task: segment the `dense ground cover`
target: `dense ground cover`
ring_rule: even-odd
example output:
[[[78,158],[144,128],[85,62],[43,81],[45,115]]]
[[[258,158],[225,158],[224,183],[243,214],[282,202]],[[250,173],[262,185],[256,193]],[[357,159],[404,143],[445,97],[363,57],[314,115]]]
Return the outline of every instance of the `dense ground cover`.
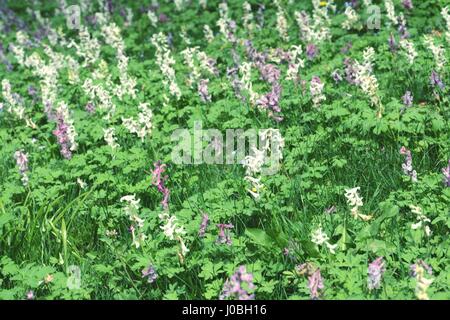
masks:
[[[368,299],[450,299],[450,103],[450,8],[444,0],[404,1],[225,1],[83,1],[2,1],[0,5],[0,183],[0,299]],[[216,129],[225,135],[227,129],[253,129],[271,140],[267,153],[254,153],[232,164],[179,164],[172,155],[177,145],[171,134],[178,128],[194,133],[194,122],[206,129]],[[268,155],[281,158],[274,174],[263,174]],[[199,144],[223,153],[225,140],[215,138]]]

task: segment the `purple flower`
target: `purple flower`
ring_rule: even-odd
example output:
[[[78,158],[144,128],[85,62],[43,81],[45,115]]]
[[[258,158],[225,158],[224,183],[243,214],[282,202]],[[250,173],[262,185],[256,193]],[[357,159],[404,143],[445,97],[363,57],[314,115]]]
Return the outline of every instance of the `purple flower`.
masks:
[[[410,108],[412,106],[413,102],[413,96],[411,92],[407,90],[402,98],[404,106],[401,111],[403,113],[405,109]]]
[[[278,84],[276,84],[272,86],[272,91],[261,97],[256,103],[256,105],[265,109],[271,110],[275,112],[281,112],[281,109],[279,105],[279,102],[281,94],[281,86]]]
[[[219,227],[219,232],[218,237],[216,241],[216,243],[223,244],[231,245],[232,244],[231,237],[229,233],[229,230],[235,227],[231,224],[217,224],[218,229]]]
[[[378,258],[373,261],[373,262],[369,264],[368,269],[368,286],[369,290],[378,289],[380,288],[382,276],[385,271],[383,257],[378,257]]]
[[[162,206],[164,210],[168,209],[168,203],[170,194],[170,190],[165,186],[165,182],[168,178],[168,176],[167,175],[163,176],[161,175],[165,172],[166,166],[166,165],[160,163],[162,162],[158,161],[153,164],[155,168],[152,172],[152,184],[157,187],[158,191],[163,194],[163,199],[161,202]]]
[[[410,176],[413,182],[417,182],[417,174],[416,170],[413,169],[412,162],[412,155],[410,150],[403,146],[400,150],[400,154],[404,155],[405,157],[404,163],[402,164],[402,168],[405,174],[406,175]]]
[[[259,67],[262,78],[270,84],[274,84],[279,80],[280,76],[280,70],[277,68],[272,64],[266,64]]]
[[[398,29],[400,36],[401,39],[405,39],[409,37],[410,35],[407,29],[406,23],[405,19],[399,19],[399,25]]]
[[[414,264],[410,265],[410,276],[412,277],[416,277],[417,273],[416,271],[419,266],[423,267],[427,272],[430,275],[432,275],[432,271],[433,273],[431,266],[429,266],[426,262],[421,259],[420,259]]]
[[[142,276],[143,278],[147,277],[148,283],[153,283],[158,277],[158,275],[154,267],[154,266],[151,265],[146,268],[142,270]]]
[[[68,124],[66,123],[63,115],[57,112],[56,117],[57,126],[55,130],[53,130],[53,134],[56,136],[58,144],[60,145],[60,152],[62,156],[66,159],[71,159],[72,155],[72,153],[70,149],[71,145],[68,132],[69,128]]]
[[[225,300],[229,299],[238,300],[254,300],[255,296],[252,292],[255,288],[253,281],[253,276],[251,273],[247,273],[245,266],[240,266],[236,271],[225,283],[221,294],[219,297],[220,300]]]
[[[319,289],[320,291],[324,289],[324,286],[320,271],[320,269],[318,269],[308,277],[308,289],[309,287],[311,299],[315,299],[314,300],[319,298]]]
[[[412,10],[413,9],[413,5],[412,0],[403,0],[402,5],[403,3],[404,8],[408,10]]]
[[[169,21],[169,18],[163,13],[161,13],[158,18],[158,19],[160,23],[164,23]]]
[[[89,114],[93,114],[95,111],[95,107],[94,103],[90,102],[88,102],[85,107],[85,109]]]
[[[356,69],[354,65],[354,61],[353,60],[349,58],[345,58],[344,61],[345,69],[346,81],[350,84],[357,84],[357,73]]]
[[[199,84],[198,87],[198,93],[202,102],[209,102],[211,101],[211,97],[209,94],[208,90],[208,86],[209,80],[207,79],[201,79]]]
[[[397,45],[394,37],[392,33],[391,34],[388,41],[391,52],[395,52],[397,49]]]
[[[444,84],[440,78],[438,73],[437,72],[433,70],[430,77],[430,82],[433,87],[434,87],[438,86],[441,90],[444,89]]]
[[[442,172],[444,176],[444,181],[443,179],[444,184],[446,187],[450,187],[450,161],[449,159],[448,166],[442,169]]]
[[[335,82],[339,82],[343,80],[343,79],[340,73],[339,74],[339,70],[334,70],[331,75],[333,79]]]
[[[313,60],[316,56],[318,54],[318,50],[316,46],[313,44],[308,44],[306,48],[306,54],[309,60]]]
[[[203,214],[201,224],[199,230],[199,237],[204,237],[205,235],[206,229],[208,225],[209,221],[209,218],[207,214]]]

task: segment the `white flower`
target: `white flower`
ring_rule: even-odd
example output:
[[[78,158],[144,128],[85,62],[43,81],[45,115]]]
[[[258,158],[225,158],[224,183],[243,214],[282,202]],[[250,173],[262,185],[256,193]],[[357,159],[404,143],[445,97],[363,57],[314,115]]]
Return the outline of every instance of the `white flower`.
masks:
[[[420,207],[412,205],[410,205],[411,212],[415,214],[416,216],[417,222],[412,224],[411,227],[414,230],[418,229],[423,228],[425,233],[428,238],[432,234],[431,230],[428,224],[432,221],[423,213],[423,209]]]
[[[112,128],[103,129],[104,133],[104,139],[110,147],[114,150],[120,146],[116,141],[116,139],[114,135],[115,133],[115,128],[110,127]]]
[[[81,189],[85,189],[87,187],[87,183],[82,180],[81,178],[77,178],[77,182]]]
[[[328,242],[329,238],[323,231],[321,226],[320,226],[312,233],[311,237],[311,241],[316,244],[316,245],[321,246],[325,244],[326,246],[332,254],[335,254],[335,249],[337,248],[337,244],[332,245]]]

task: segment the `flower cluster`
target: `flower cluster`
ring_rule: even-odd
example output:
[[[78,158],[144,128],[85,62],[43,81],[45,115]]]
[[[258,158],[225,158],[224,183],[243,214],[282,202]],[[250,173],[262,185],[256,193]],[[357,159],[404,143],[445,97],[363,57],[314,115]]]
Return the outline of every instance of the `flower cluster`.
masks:
[[[434,280],[430,278],[426,278],[425,275],[427,272],[430,276],[432,274],[432,270],[423,260],[419,260],[417,263],[410,266],[411,272],[411,276],[416,279],[416,284],[415,291],[416,297],[420,300],[429,300],[429,297],[427,291],[430,286]]]
[[[107,144],[114,150],[121,146],[117,143],[117,140],[115,136],[115,128],[111,127],[110,128],[104,129],[103,128],[104,135],[104,139]]]
[[[412,205],[410,205],[411,212],[415,214],[418,222],[411,225],[411,228],[414,230],[421,228],[423,228],[426,235],[427,236],[429,237],[432,233],[430,227],[427,223],[431,223],[431,220],[423,213],[423,209],[420,207]]]
[[[395,8],[394,4],[392,0],[385,0],[384,2],[387,13],[387,16],[393,25],[397,25],[398,24],[398,20],[395,14]]]
[[[150,135],[153,126],[152,123],[152,119],[153,115],[152,111],[149,107],[148,103],[140,103],[138,107],[140,111],[139,115],[137,120],[133,118],[122,118],[122,122],[124,127],[128,129],[130,133],[134,133],[143,141],[146,136]]]
[[[164,212],[158,215],[160,219],[163,224],[160,228],[162,229],[164,234],[167,238],[171,240],[175,240],[179,241],[180,245],[180,249],[179,253],[180,261],[183,262],[186,255],[189,251],[185,244],[183,237],[186,233],[183,226],[178,224],[178,220],[176,216]]]
[[[128,195],[121,198],[119,202],[126,202],[126,207],[125,205],[124,211],[127,215],[131,223],[129,229],[132,235],[132,244],[137,248],[141,247],[144,243],[145,239],[148,237],[144,234],[142,230],[144,225],[144,219],[140,218],[138,214],[140,206],[139,204],[140,200],[135,198],[135,195]]]
[[[221,294],[219,297],[220,300],[234,299],[237,300],[254,300],[255,296],[252,292],[255,288],[253,281],[253,275],[247,272],[245,266],[240,266],[236,271],[225,283]]]
[[[449,14],[450,8],[448,7],[449,6],[445,7],[441,10],[441,13],[446,23],[447,30],[446,33],[447,42],[450,43],[450,12]]]
[[[337,243],[333,245],[329,243],[329,237],[323,231],[321,226],[320,226],[312,233],[311,237],[311,241],[317,245],[320,246],[325,245],[333,255],[334,254],[337,247]]]
[[[156,62],[165,78],[162,82],[168,87],[171,94],[173,96],[178,100],[181,96],[181,90],[176,82],[175,71],[172,66],[176,63],[168,47],[167,39],[162,32],[152,35],[151,41],[153,45],[156,49]]]
[[[289,40],[289,36],[287,32],[288,27],[286,18],[280,3],[279,0],[274,0],[275,4],[277,7],[277,12],[276,14],[277,18],[277,22],[276,27],[278,31],[280,37],[283,41],[288,42]]]
[[[400,42],[400,47],[402,48],[405,55],[408,61],[411,65],[414,63],[415,59],[418,55],[417,51],[415,49],[414,44],[410,41],[406,39],[401,39]]]
[[[354,187],[356,188],[349,189],[345,189],[345,196],[347,200],[348,205],[352,207],[351,212],[352,216],[356,219],[359,218],[365,221],[371,220],[372,216],[360,213],[359,208],[363,206],[362,196],[361,198],[358,193],[360,189],[360,187]]]
[[[132,98],[136,98],[136,79],[128,75],[128,58],[125,54],[125,45],[123,40],[120,34],[120,29],[115,23],[111,23],[107,25],[103,25],[101,29],[104,37],[107,44],[114,48],[116,51],[116,56],[118,63],[119,75],[120,81],[120,85],[116,86],[114,91],[119,100],[122,100],[124,95],[127,94],[131,96]]]
[[[382,276],[385,271],[385,264],[383,260],[383,257],[379,257],[369,264],[368,269],[368,286],[369,290],[378,289],[380,288],[381,284]]]
[[[75,141],[76,133],[75,128],[73,124],[73,119],[70,118],[68,106],[64,102],[60,102],[55,115],[56,124],[56,128],[53,132],[57,139],[57,141],[60,146],[60,152],[62,156],[66,159],[71,159],[73,150],[74,152],[77,148],[77,144]]]
[[[229,231],[235,227],[230,223],[228,224],[222,224],[224,223],[220,224],[217,224],[217,228],[219,229],[218,237],[217,238],[216,243],[220,244],[224,244],[231,245],[232,243],[231,236]]]
[[[168,178],[168,175],[166,175],[162,176],[166,169],[166,165],[161,163],[160,161],[154,163],[154,169],[152,172],[152,184],[157,187],[158,191],[163,195],[163,199],[161,202],[163,209],[166,210],[168,209],[168,205],[170,193],[170,190],[165,186],[165,182]]]
[[[324,288],[323,280],[320,271],[320,269],[317,269],[317,270],[310,275],[309,274],[308,281],[308,287],[310,291],[310,295],[311,299],[315,300],[319,298],[320,294],[320,293]]]
[[[382,107],[380,99],[378,95],[378,82],[376,78],[372,73],[373,69],[373,64],[375,52],[372,47],[369,47],[364,50],[363,55],[363,63],[356,62],[355,66],[356,72],[356,77],[355,82],[361,87],[362,91],[368,95],[373,106],[378,106],[378,111],[377,113],[378,117],[382,117]]]
[[[246,175],[245,180],[249,181],[252,185],[252,188],[248,190],[252,196],[257,200],[260,196],[259,192],[265,187],[256,176],[257,174],[265,172],[263,166],[267,163],[269,150],[271,151],[270,158],[270,165],[272,170],[276,168],[280,161],[283,157],[282,153],[285,142],[279,130],[270,128],[259,132],[259,139],[260,149],[253,147],[252,152],[254,154],[246,156],[243,160],[242,163],[246,170]]]
[[[356,12],[351,6],[347,6],[344,13],[346,15],[346,19],[342,24],[342,28],[348,30],[352,29],[354,26],[354,25],[358,23],[359,19],[359,17]]]
[[[323,95],[324,84],[320,79],[319,77],[315,76],[311,79],[310,86],[310,92],[314,106],[315,107],[319,107],[321,102],[326,100],[326,98],[324,94]]]
[[[142,270],[142,276],[143,278],[147,277],[148,284],[149,283],[153,283],[158,277],[157,271],[153,265],[149,265],[148,267]]]
[[[412,155],[410,150],[403,146],[400,150],[400,154],[405,156],[405,159],[403,165],[402,163],[402,167],[404,174],[409,176],[413,182],[417,182],[417,174],[416,170],[413,169],[412,162]]]
[[[200,226],[199,231],[198,233],[199,237],[204,237],[206,232],[207,227],[209,222],[209,218],[208,214],[205,214],[205,212],[202,216],[202,220]]]
[[[404,106],[401,111],[402,114],[405,110],[406,109],[411,107],[413,103],[413,96],[411,92],[407,90],[402,98]]]
[[[22,150],[19,150],[14,153],[14,157],[16,161],[16,164],[19,170],[19,172],[21,176],[21,180],[24,186],[26,186],[27,185],[29,180],[28,175],[28,162],[29,162],[28,158],[28,154],[26,153]]]

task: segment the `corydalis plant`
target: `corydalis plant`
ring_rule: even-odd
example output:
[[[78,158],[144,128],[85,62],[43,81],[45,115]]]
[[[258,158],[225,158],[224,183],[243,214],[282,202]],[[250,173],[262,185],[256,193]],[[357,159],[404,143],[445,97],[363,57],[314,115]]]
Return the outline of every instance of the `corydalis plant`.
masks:
[[[29,162],[28,158],[28,154],[26,153],[22,150],[19,150],[14,153],[14,157],[16,161],[16,164],[19,170],[19,172],[21,176],[21,180],[24,186],[26,186],[27,185],[29,180],[28,175],[28,162]]]
[[[310,92],[314,106],[315,107],[319,107],[321,102],[326,100],[326,98],[324,94],[323,93],[324,85],[318,76],[314,76],[311,81],[310,84]]]
[[[152,111],[149,107],[148,103],[140,103],[138,107],[140,112],[137,120],[134,118],[122,118],[123,125],[128,129],[130,133],[136,134],[141,140],[143,142],[145,137],[151,134],[153,125],[152,124],[152,119],[153,115]]]
[[[416,170],[413,169],[412,162],[412,155],[410,150],[403,146],[400,150],[400,154],[405,156],[405,159],[403,165],[402,163],[402,168],[404,172],[404,174],[410,177],[413,182],[417,182],[417,174]]]
[[[66,159],[72,159],[72,152],[76,150],[77,146],[75,141],[76,133],[75,128],[73,124],[73,120],[69,116],[69,111],[68,107],[64,102],[60,102],[59,106],[56,111],[55,119],[56,121],[56,128],[53,132],[57,139],[58,144],[60,145],[60,152],[62,156]]]
[[[332,254],[335,254],[335,249],[337,248],[337,244],[332,245],[329,241],[329,237],[323,231],[321,226],[320,226],[312,233],[311,237],[311,241],[317,245],[320,246],[325,245],[329,250]]]
[[[160,161],[154,163],[154,169],[152,172],[152,184],[157,187],[158,191],[163,195],[163,200],[162,198],[161,204],[164,210],[167,210],[169,201],[170,191],[165,185],[166,180],[168,179],[168,175],[163,175],[166,169],[166,165],[161,163]]]
[[[319,298],[320,294],[320,293],[324,288],[323,280],[320,271],[320,269],[317,269],[317,270],[310,275],[309,274],[308,281],[308,287],[310,291],[310,295],[311,299],[315,300]]]
[[[430,274],[432,273],[431,269],[424,261],[420,260],[418,262],[410,267],[411,272],[411,276],[412,276],[416,279],[415,296],[420,300],[430,300],[427,292],[429,287],[433,283],[434,279],[424,277],[426,273]]]
[[[147,282],[150,283],[151,283],[155,282],[158,277],[157,271],[153,265],[149,265],[148,267],[142,270],[142,276],[143,278],[147,278]]]
[[[372,216],[360,213],[359,208],[363,206],[362,197],[359,196],[359,193],[360,187],[356,187],[354,188],[345,190],[345,196],[347,200],[348,205],[352,207],[351,212],[352,216],[356,219],[359,218],[365,221],[371,220]]]
[[[232,244],[230,232],[229,232],[234,226],[230,223],[228,224],[217,224],[217,228],[219,229],[218,237],[217,238],[216,243],[221,244],[225,244],[230,245]]]
[[[385,264],[383,260],[383,257],[379,257],[369,264],[368,269],[368,289],[370,290],[379,289],[381,285],[382,276],[385,271]]]
[[[219,297],[220,300],[254,300],[256,296],[252,293],[255,289],[253,282],[253,275],[247,272],[245,266],[240,266],[236,272],[225,282],[221,295]]]
[[[128,195],[121,198],[120,201],[126,203],[126,206],[124,207],[124,211],[127,215],[131,223],[129,229],[132,235],[132,241],[133,245],[137,248],[141,247],[144,243],[146,236],[142,231],[144,224],[144,219],[139,217],[139,213],[140,205],[139,206],[140,199],[136,199],[134,195]]]
[[[207,227],[209,222],[209,218],[208,214],[203,214],[202,217],[202,219],[198,234],[200,238],[201,237],[204,237],[206,232]]]

